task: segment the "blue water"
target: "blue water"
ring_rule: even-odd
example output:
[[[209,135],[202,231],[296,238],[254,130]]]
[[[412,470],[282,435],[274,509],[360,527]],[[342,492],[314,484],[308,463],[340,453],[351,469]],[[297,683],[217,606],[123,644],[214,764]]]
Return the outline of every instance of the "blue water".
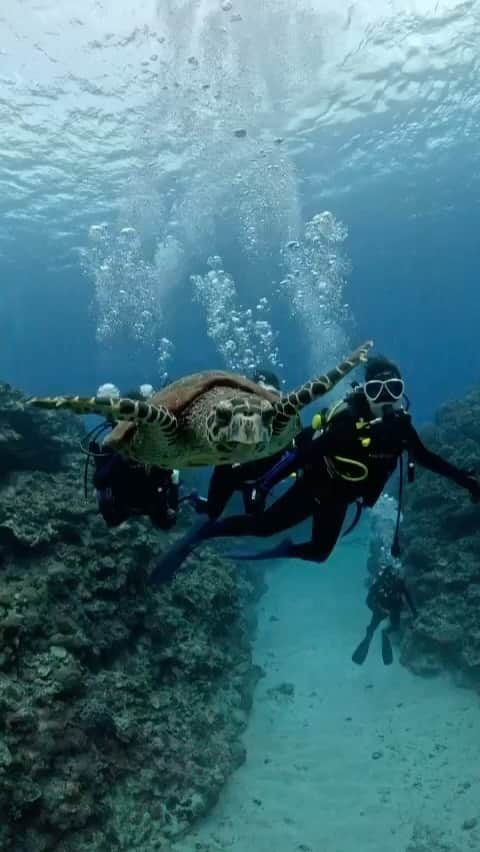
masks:
[[[244,369],[245,347],[238,337],[234,356],[225,348],[235,324],[222,335],[210,314],[208,300],[194,301],[191,276],[204,276],[213,270],[208,258],[217,254],[229,278],[218,281],[218,299],[231,281],[234,302],[225,302],[227,320],[235,303],[242,323],[263,297],[271,335],[265,347],[249,332],[252,365],[269,359],[288,387],[333,364],[350,346],[372,336],[378,349],[400,363],[417,423],[428,421],[442,402],[461,396],[478,381],[480,138],[480,8],[478,3],[449,0],[359,0],[343,6],[330,0],[231,0],[83,0],[4,1],[0,12],[0,377],[29,393],[91,393],[106,380],[125,388],[212,367]],[[280,285],[290,271],[288,242],[308,247],[304,227],[326,209],[346,238],[332,240],[325,231],[311,264],[324,291],[300,263],[293,285]],[[303,287],[307,294],[300,308],[293,301]]]
[[[350,232],[342,248],[353,266],[344,286],[355,322],[351,342],[373,335],[378,347],[402,363],[417,417],[427,419],[442,400],[460,394],[476,380],[476,320],[479,300],[476,278],[478,183],[478,98],[476,90],[478,11],[473,3],[356,3],[343,11],[327,4],[268,2],[254,12],[245,0],[223,10],[219,1],[179,3],[87,3],[83,5],[37,3],[25,17],[22,2],[10,2],[1,14],[2,50],[0,56],[1,197],[0,258],[2,297],[0,356],[3,376],[29,391],[88,390],[110,377],[123,384],[157,378],[146,347],[132,364],[130,340],[118,335],[109,348],[95,343],[94,284],[80,263],[79,250],[89,248],[88,230],[104,221],[115,234],[124,226],[136,228],[145,260],[150,263],[157,243],[173,232],[186,255],[168,296],[161,293],[163,334],[175,344],[175,357],[167,369],[175,375],[223,361],[199,324],[199,309],[192,305],[188,275],[205,272],[208,254],[220,254],[245,307],[262,294],[272,302],[286,382],[302,380],[303,326],[289,320],[286,301],[276,305],[275,285],[282,277],[281,247],[316,213],[328,209]],[[259,235],[255,251],[248,246],[248,225]],[[322,366],[323,341],[318,336],[318,366]],[[247,130],[245,139],[234,135],[238,127]]]

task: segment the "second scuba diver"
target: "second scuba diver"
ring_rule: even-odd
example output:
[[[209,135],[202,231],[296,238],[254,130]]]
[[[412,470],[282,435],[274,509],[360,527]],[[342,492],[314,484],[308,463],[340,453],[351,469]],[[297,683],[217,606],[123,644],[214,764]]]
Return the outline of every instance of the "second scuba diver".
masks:
[[[89,447],[95,458],[94,482],[99,510],[108,527],[118,526],[133,516],[148,516],[155,527],[166,531],[175,525],[179,503],[179,472],[137,464],[107,449],[103,450],[92,441]]]
[[[85,489],[87,494],[88,459],[93,458],[95,467],[93,481],[96,493],[98,509],[108,527],[117,527],[132,517],[147,516],[155,527],[166,531],[172,528],[176,522],[179,505],[186,498],[179,498],[179,471],[139,464],[107,448],[101,447],[97,440],[99,434],[112,426],[108,421],[92,430],[93,437],[88,445],[85,475]],[[146,398],[153,393],[153,387],[149,385],[141,385],[139,391],[133,390],[128,392],[129,398],[141,399]],[[106,395],[121,394],[115,386],[109,383],[100,387],[96,395],[101,396],[103,391]]]
[[[402,404],[405,394],[405,388],[398,366],[383,356],[370,358],[366,365],[364,383],[358,386],[329,411],[315,416],[312,427],[303,430],[295,441],[295,447],[283,453],[281,459],[255,483],[252,498],[260,510],[255,514],[239,515],[198,525],[159,560],[151,578],[161,581],[170,578],[186,556],[203,541],[221,537],[250,536],[267,537],[291,528],[312,517],[312,533],[309,541],[297,544],[287,539],[274,547],[259,553],[245,552],[230,554],[233,558],[266,559],[278,557],[324,562],[330,555],[339,537],[349,505],[360,502],[361,506],[373,507],[405,451],[409,454],[409,471],[415,462],[465,488],[475,502],[480,500],[480,482],[472,472],[462,470],[425,447]],[[295,483],[264,512],[265,500],[272,487],[293,473],[297,474]]]
[[[390,665],[393,661],[393,652],[389,634],[399,630],[401,613],[406,603],[414,618],[418,614],[408,587],[399,572],[389,565],[384,565],[379,570],[368,592],[366,603],[372,613],[371,620],[367,628],[365,637],[356,648],[352,656],[352,661],[361,666],[366,660],[372,639],[381,622],[388,619],[389,623],[382,631],[381,642],[382,658],[385,665]]]

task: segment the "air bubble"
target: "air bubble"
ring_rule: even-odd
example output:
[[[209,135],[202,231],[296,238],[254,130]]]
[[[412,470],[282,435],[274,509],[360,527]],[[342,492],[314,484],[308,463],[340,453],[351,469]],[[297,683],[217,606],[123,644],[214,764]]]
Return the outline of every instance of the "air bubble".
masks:
[[[118,340],[130,342],[135,347],[133,351],[138,352],[146,349],[150,352],[158,350],[159,364],[163,367],[172,354],[173,346],[169,340],[167,347],[160,339],[163,317],[159,286],[160,272],[163,279],[170,266],[174,270],[178,267],[181,256],[177,241],[164,241],[157,249],[154,263],[147,262],[143,256],[142,245],[137,230],[132,227],[124,227],[116,232],[109,230],[106,224],[92,225],[89,231],[91,244],[82,255],[82,267],[94,285],[94,306],[96,317],[96,340],[103,345],[111,344]]]
[[[208,259],[208,264],[215,267],[215,273],[212,269],[203,276],[195,275],[190,278],[194,291],[195,297],[202,305],[206,314],[208,335],[214,342],[228,368],[245,374],[250,372],[255,363],[268,363],[274,367],[278,360],[278,353],[272,328],[265,318],[268,311],[268,300],[264,297],[259,298],[256,308],[243,308],[238,305],[236,287],[233,277],[222,269],[222,259],[218,256],[213,256]],[[262,321],[258,317],[259,305],[262,312]]]
[[[278,286],[288,300],[291,316],[301,323],[309,351],[310,369],[317,371],[323,363],[333,362],[346,347],[348,343],[343,325],[349,318],[349,310],[344,303],[345,277],[349,270],[349,263],[342,249],[342,243],[346,238],[348,229],[329,211],[322,211],[305,224],[304,239],[300,241],[292,240],[286,243],[282,254],[288,271]]]
[[[89,238],[93,241],[99,241],[104,237],[106,228],[104,224],[98,225],[92,225],[89,229]]]

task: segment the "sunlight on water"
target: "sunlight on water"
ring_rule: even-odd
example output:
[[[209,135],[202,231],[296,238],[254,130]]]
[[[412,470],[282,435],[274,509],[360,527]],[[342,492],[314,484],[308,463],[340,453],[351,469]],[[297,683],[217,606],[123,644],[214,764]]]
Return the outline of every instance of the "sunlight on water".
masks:
[[[37,3],[26,16],[21,0],[10,0],[1,10],[0,125],[2,137],[3,235],[15,224],[26,235],[45,232],[62,252],[83,241],[83,229],[93,222],[116,216],[124,198],[141,182],[163,197],[173,188],[173,206],[186,214],[195,239],[212,233],[212,222],[221,206],[238,215],[244,238],[254,249],[272,223],[280,238],[294,238],[299,219],[293,157],[306,161],[319,201],[364,179],[396,172],[409,176],[430,169],[433,146],[441,180],[441,157],[461,134],[470,152],[478,135],[476,74],[480,20],[474,3],[452,2],[359,2],[341,9],[334,3],[277,0],[253,6],[245,0],[237,0],[227,12],[217,1],[142,3],[91,2]],[[232,186],[241,174],[235,195],[240,204],[232,204]]]

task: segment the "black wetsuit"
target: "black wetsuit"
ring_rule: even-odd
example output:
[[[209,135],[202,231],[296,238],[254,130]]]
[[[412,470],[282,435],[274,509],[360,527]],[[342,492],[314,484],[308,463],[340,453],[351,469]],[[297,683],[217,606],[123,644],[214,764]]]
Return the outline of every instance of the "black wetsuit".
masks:
[[[293,527],[312,516],[312,536],[309,542],[298,544],[290,543],[282,556],[321,562],[329,557],[339,536],[349,504],[359,500],[366,506],[372,507],[380,496],[402,453],[408,451],[412,459],[422,466],[457,483],[479,498],[479,486],[475,477],[451,464],[425,447],[413,426],[409,415],[403,411],[394,412],[374,420],[363,392],[357,391],[348,396],[343,405],[322,430],[305,429],[297,441],[298,446],[294,451],[285,454],[284,461],[276,466],[277,470],[257,483],[258,491],[267,490],[294,471],[298,474],[295,484],[266,510],[256,515],[231,517],[217,522],[209,537],[238,536],[251,536],[268,537]]]
[[[269,472],[274,465],[282,458],[284,453],[282,452],[273,456],[247,463],[231,465],[223,465],[215,467],[209,484],[207,501],[201,498],[202,502],[196,504],[197,511],[205,511],[210,518],[214,519],[220,516],[234,493],[238,491],[242,494],[245,510],[248,514],[259,509],[252,503],[252,490],[256,481]]]
[[[417,613],[413,600],[403,578],[392,570],[381,574],[372,584],[367,595],[366,604],[372,612],[372,618],[366,633],[373,633],[381,622],[387,618],[390,618],[390,631],[399,629],[401,612],[406,603],[415,617]]]
[[[389,623],[382,633],[382,656],[385,664],[390,664],[394,658],[388,634],[399,629],[401,613],[406,603],[414,617],[418,614],[411,595],[403,578],[394,570],[387,568],[382,570],[372,584],[367,595],[366,603],[372,613],[371,620],[366,630],[365,637],[357,647],[352,656],[352,661],[359,665],[363,664],[367,656],[373,636],[381,622],[388,619]]]
[[[90,446],[95,455],[95,468],[94,481],[100,513],[108,526],[116,527],[132,516],[147,515],[156,527],[166,530],[171,528],[175,523],[179,501],[178,486],[172,479],[172,471],[156,467],[148,467],[132,462],[118,454],[103,450],[96,444]]]

